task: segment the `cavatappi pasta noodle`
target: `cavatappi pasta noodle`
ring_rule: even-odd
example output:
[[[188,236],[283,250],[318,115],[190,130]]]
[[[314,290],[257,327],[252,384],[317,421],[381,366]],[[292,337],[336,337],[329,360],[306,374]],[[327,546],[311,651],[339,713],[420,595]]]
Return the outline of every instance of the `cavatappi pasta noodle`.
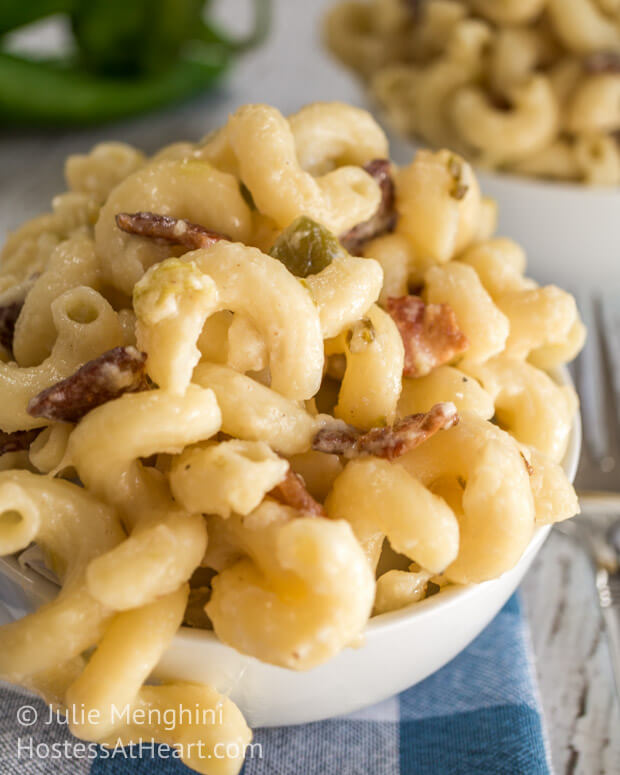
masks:
[[[132,148],[107,143],[67,162],[68,191],[55,199],[52,212],[27,223],[7,238],[0,265],[0,555],[14,555],[36,543],[59,582],[59,596],[35,612],[0,629],[0,678],[28,687],[69,712],[76,736],[107,745],[136,741],[142,733],[180,747],[185,764],[207,775],[237,773],[251,734],[236,706],[209,686],[182,683],[150,684],[149,676],[181,625],[210,627],[225,644],[268,663],[295,670],[313,669],[356,640],[371,616],[417,602],[449,585],[485,581],[515,566],[537,526],[570,517],[578,510],[575,494],[561,469],[577,398],[547,373],[576,355],[585,337],[573,298],[554,286],[540,287],[524,276],[525,257],[516,243],[493,236],[493,207],[481,195],[470,165],[454,153],[422,151],[402,170],[390,164],[385,134],[367,113],[341,104],[316,104],[287,119],[268,105],[246,105],[218,132],[198,143],[173,146],[148,159]],[[220,724],[140,728],[109,712],[112,706],[163,710],[184,705],[218,713]],[[211,756],[218,742],[237,755]]]
[[[327,46],[346,65],[359,73],[395,128],[406,135],[415,136],[437,148],[450,147],[477,164],[524,175],[599,185],[620,184],[620,4],[606,0],[345,0],[336,3],[325,20]]]

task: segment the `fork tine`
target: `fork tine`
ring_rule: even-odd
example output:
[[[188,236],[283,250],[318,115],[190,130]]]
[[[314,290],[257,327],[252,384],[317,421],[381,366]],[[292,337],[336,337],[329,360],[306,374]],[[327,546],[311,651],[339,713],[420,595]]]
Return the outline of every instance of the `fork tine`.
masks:
[[[610,382],[612,387],[616,420],[616,427],[620,427],[620,295],[606,290],[601,297],[601,333],[608,361],[610,374]]]
[[[604,364],[602,355],[601,336],[597,320],[594,300],[580,295],[578,305],[585,325],[588,331],[587,340],[578,362],[578,384],[584,421],[583,430],[587,446],[595,462],[605,471],[613,467],[613,458],[611,454],[611,444],[610,431],[606,418],[606,401]]]

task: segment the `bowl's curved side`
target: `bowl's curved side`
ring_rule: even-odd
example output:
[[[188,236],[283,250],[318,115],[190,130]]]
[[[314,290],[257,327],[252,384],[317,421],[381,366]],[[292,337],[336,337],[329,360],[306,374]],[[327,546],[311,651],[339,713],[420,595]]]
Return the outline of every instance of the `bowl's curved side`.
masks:
[[[620,263],[617,259],[620,249],[620,220],[617,216],[620,206],[620,190],[571,186],[520,179],[481,171],[478,175],[483,192],[497,201],[499,213],[498,234],[514,239],[524,248],[528,257],[528,274],[543,283],[558,283],[569,288],[582,288],[585,282],[592,289],[601,287],[601,278],[605,277],[605,283],[620,284]]]
[[[500,578],[474,587],[442,593],[444,605],[424,606],[413,615],[402,615],[368,628],[361,646],[347,649],[328,662],[310,671],[299,673],[263,663],[234,651],[213,637],[205,638],[203,633],[183,630],[176,636],[174,644],[162,658],[155,673],[158,679],[204,681],[229,696],[237,704],[251,726],[277,726],[311,722],[351,712],[383,700],[419,682],[442,667],[467,646],[493,618],[515,590],[547,536],[549,528],[540,528],[518,565]]]

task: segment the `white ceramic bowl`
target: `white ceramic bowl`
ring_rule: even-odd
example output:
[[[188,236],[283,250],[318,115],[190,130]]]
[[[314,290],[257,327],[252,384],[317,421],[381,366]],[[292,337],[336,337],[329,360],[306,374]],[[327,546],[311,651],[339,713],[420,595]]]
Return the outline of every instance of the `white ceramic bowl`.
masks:
[[[309,672],[296,672],[263,663],[221,643],[212,632],[181,628],[153,674],[159,679],[178,679],[209,683],[228,696],[238,705],[251,726],[272,726],[310,722],[354,711],[387,698],[422,680],[446,664],[473,640],[497,613],[516,588],[548,535],[550,527],[537,528],[531,542],[517,565],[498,579],[467,587],[450,587],[435,596],[397,611],[374,617],[367,625],[361,645],[346,649],[331,661]],[[57,588],[34,574],[25,573],[13,558],[0,559],[0,598],[15,617],[57,593]],[[581,425],[577,414],[563,465],[571,481],[576,473],[581,441]],[[558,382],[570,384],[568,373],[564,368],[557,375]]]
[[[609,284],[620,285],[620,187],[591,187],[575,184],[546,181],[475,169],[483,194],[496,200],[499,208],[498,234],[515,240],[525,249],[528,257],[528,275],[543,283],[555,283],[569,289],[597,290]],[[419,145],[388,131],[391,157],[400,165],[408,164]]]
[[[512,238],[525,248],[528,258],[528,274],[542,283],[555,283],[570,289],[598,290],[611,283],[620,285],[620,188],[586,187],[577,185],[548,182],[477,171],[482,191],[496,200],[499,207],[498,234]]]

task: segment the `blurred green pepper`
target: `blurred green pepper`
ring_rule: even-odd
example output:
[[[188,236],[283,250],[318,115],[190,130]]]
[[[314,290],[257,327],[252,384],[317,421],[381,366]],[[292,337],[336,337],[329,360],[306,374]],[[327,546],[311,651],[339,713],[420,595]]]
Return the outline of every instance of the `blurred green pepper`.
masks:
[[[225,52],[213,52],[212,63],[202,62],[180,61],[157,75],[130,79],[102,78],[74,68],[64,69],[0,53],[0,123],[49,125],[83,125],[101,123],[148,111],[195,94],[212,84],[228,66],[230,58]]]
[[[78,4],[71,16],[73,31],[82,62],[92,71],[116,76],[151,73],[164,70],[179,57],[183,43],[195,37],[195,31],[200,28],[204,0],[130,0],[90,0]]]
[[[38,0],[22,1],[23,8],[14,0],[1,0],[0,5],[0,35],[43,17],[60,12],[69,14],[77,50],[77,60],[73,62],[43,62],[0,51],[0,123],[55,125],[99,123],[150,110],[202,91],[224,73],[236,53],[263,40],[269,24],[270,0],[255,0],[255,27],[245,40],[233,40],[203,21],[206,0]]]
[[[316,274],[329,265],[336,256],[343,253],[343,249],[336,237],[325,227],[306,216],[299,216],[285,229],[281,232],[270,251],[271,256],[281,261],[289,271],[298,277],[304,278],[309,275]]]

